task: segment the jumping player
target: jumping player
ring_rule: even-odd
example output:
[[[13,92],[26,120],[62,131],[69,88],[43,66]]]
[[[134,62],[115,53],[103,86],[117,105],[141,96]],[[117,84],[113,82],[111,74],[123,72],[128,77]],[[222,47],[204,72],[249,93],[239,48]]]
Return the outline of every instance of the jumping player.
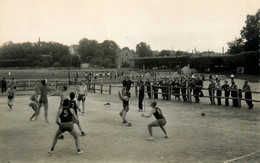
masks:
[[[73,109],[71,108],[69,108],[70,102],[68,99],[66,99],[63,101],[63,105],[62,109],[59,109],[56,118],[56,123],[58,124],[59,128],[56,133],[56,134],[53,139],[52,147],[51,148],[48,152],[51,154],[53,154],[55,146],[57,142],[59,136],[66,131],[70,132],[70,134],[74,137],[77,150],[77,154],[79,154],[79,155],[84,152],[80,149],[79,139],[77,134],[73,126],[73,116],[75,121],[78,121],[78,119]],[[60,122],[59,120],[60,118]]]
[[[13,103],[16,90],[16,87],[15,86],[11,86],[6,92],[6,93],[8,97],[8,102],[7,102],[9,107],[9,111],[11,111],[13,107]]]
[[[88,89],[85,83],[86,82],[82,82],[80,87],[79,85],[77,89],[78,96],[77,101],[78,105],[80,105],[80,101],[82,101],[82,114],[84,114],[85,108],[85,101],[86,97],[88,94]]]
[[[127,124],[126,127],[130,127],[133,125],[126,120],[126,115],[129,110],[129,92],[125,89],[123,89],[122,91],[122,95],[120,91],[119,92],[119,97],[121,100],[123,104],[123,108],[121,112],[119,114],[123,120],[122,124],[123,123],[126,123]]]
[[[36,117],[35,120],[37,120],[39,111],[39,107],[38,96],[38,94],[36,90],[34,94],[32,94],[31,98],[30,96],[31,103],[30,101],[29,106],[36,112],[31,116],[30,120],[31,122],[33,118]]]
[[[49,91],[50,93],[51,89],[47,84],[46,80],[43,80],[42,79],[41,84],[38,88],[41,93],[41,95],[39,99],[39,104],[40,104],[39,108],[39,112],[42,105],[44,106],[45,114],[45,122],[49,123],[48,118],[48,98],[47,96]]]
[[[166,120],[163,115],[160,109],[156,106],[157,104],[154,100],[151,104],[152,109],[149,115],[144,115],[146,114],[142,113],[142,117],[149,118],[153,115],[154,115],[154,116],[157,120],[153,122],[148,125],[148,129],[150,134],[150,137],[146,138],[146,140],[151,141],[155,140],[153,138],[152,126],[153,127],[158,127],[158,126],[162,129],[165,134],[165,137],[163,138],[169,138],[165,129],[164,126],[166,124]]]

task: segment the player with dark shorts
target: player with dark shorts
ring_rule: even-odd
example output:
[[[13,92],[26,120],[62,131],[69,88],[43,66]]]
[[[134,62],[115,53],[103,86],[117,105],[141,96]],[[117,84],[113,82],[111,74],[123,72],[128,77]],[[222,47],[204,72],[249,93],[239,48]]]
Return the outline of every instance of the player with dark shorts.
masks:
[[[9,111],[11,111],[13,109],[14,95],[15,97],[16,87],[15,86],[11,86],[5,93],[7,94],[7,99],[8,99],[7,103],[9,107]]]
[[[71,92],[69,96],[70,96],[70,104],[69,108],[73,108],[76,115],[78,117],[77,111],[81,111],[76,102],[74,99],[75,97],[75,93],[73,92]],[[73,123],[76,123],[77,124],[80,131],[82,135],[83,136],[85,136],[86,135],[84,131],[83,131],[79,122],[79,118],[78,121],[73,118],[71,119],[73,119]],[[64,139],[64,135],[60,135],[58,139]]]
[[[123,104],[123,108],[121,112],[119,114],[123,120],[122,124],[123,123],[126,123],[127,124],[126,127],[130,127],[133,125],[126,120],[126,115],[129,110],[129,92],[125,90],[122,92],[122,95],[120,91],[119,92],[119,97],[121,100]]]
[[[42,80],[41,83],[41,87],[40,85],[37,89],[40,91],[41,95],[39,101],[40,105],[39,107],[39,111],[40,113],[40,109],[42,105],[44,106],[45,116],[45,122],[49,123],[48,118],[48,100],[47,96],[49,91],[50,93],[51,89],[47,84],[46,80]]]
[[[166,123],[166,120],[161,111],[157,106],[156,108],[157,103],[155,101],[151,103],[151,105],[152,109],[149,115],[144,115],[146,114],[142,113],[142,117],[149,118],[153,115],[154,115],[154,116],[157,120],[153,122],[148,125],[148,129],[150,134],[150,137],[146,138],[146,140],[151,141],[155,140],[153,138],[152,126],[153,127],[158,127],[158,126],[162,129],[165,134],[165,137],[163,138],[169,138],[166,131],[164,127]]]
[[[36,90],[34,94],[32,94],[31,98],[30,96],[31,103],[30,101],[29,106],[36,112],[31,116],[30,120],[32,121],[33,118],[36,117],[35,119],[36,121],[38,116],[39,110],[39,109],[38,94]]]
[[[70,100],[66,99],[65,99],[63,103],[63,108],[58,110],[58,112],[56,118],[56,122],[59,126],[59,128],[57,131],[55,136],[54,137],[51,149],[48,151],[51,155],[54,151],[54,149],[57,142],[59,136],[66,131],[70,132],[70,134],[74,137],[77,150],[77,154],[81,154],[83,152],[80,148],[79,139],[77,134],[73,126],[73,117],[75,121],[78,121],[78,119],[75,113],[74,109],[70,108]],[[60,118],[60,122],[59,120]]]

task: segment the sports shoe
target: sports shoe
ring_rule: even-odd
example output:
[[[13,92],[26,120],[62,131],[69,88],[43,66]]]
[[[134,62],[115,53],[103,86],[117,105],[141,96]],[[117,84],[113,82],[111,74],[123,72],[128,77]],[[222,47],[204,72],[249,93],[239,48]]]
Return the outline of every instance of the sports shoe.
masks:
[[[59,140],[63,140],[64,139],[64,135],[60,135],[58,138]]]
[[[77,152],[78,155],[82,154],[84,152],[82,150],[78,149]]]
[[[82,133],[81,131],[82,136],[86,136],[86,133],[82,131]]]
[[[154,140],[153,137],[149,137],[145,139],[148,141],[153,141]]]
[[[132,125],[133,124],[129,123],[125,126],[127,127],[131,127]]]
[[[143,110],[141,109],[139,109],[138,112],[143,112]]]
[[[127,123],[127,121],[123,121],[122,123]]]
[[[163,137],[167,139],[170,137],[167,135],[165,136]]]
[[[52,147],[48,152],[49,154],[53,154],[54,153],[54,149]]]

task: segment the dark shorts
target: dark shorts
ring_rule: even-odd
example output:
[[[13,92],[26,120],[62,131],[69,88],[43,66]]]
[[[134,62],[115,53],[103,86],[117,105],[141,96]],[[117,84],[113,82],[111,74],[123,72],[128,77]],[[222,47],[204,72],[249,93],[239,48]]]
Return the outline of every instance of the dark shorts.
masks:
[[[157,121],[160,126],[164,126],[166,123],[166,119],[158,119]]]
[[[77,100],[79,101],[83,100],[81,101],[85,101],[85,94],[79,94]]]
[[[69,123],[61,123],[59,129],[63,132],[67,131],[70,132],[72,131],[74,127],[73,128],[73,123],[71,122],[67,122]]]
[[[8,99],[11,100],[15,97],[13,96],[8,96]]]
[[[123,110],[127,112],[129,111],[129,106],[123,106]]]
[[[41,104],[47,104],[48,102],[48,101],[47,97],[40,97],[39,102]]]

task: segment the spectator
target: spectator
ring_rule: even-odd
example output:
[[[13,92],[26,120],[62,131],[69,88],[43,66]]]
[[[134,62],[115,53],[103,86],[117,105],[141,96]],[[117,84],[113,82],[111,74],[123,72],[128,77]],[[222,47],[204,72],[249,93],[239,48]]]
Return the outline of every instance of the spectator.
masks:
[[[195,84],[194,94],[195,102],[198,103],[199,103],[200,99],[199,100],[199,95],[203,86],[203,81],[198,77],[197,77],[194,84]]]
[[[219,105],[221,105],[221,100],[222,92],[220,82],[220,80],[217,80],[216,83],[216,91],[217,89],[216,93],[218,104]]]
[[[151,98],[151,84],[148,78],[147,81],[145,83],[147,89],[147,93],[150,100]]]
[[[7,83],[4,77],[1,81],[1,85],[2,93],[5,93],[7,89]]]
[[[234,82],[234,74],[231,74],[230,79],[231,77],[231,83]]]
[[[186,103],[187,99],[186,90],[187,82],[185,78],[183,76],[181,79],[181,91],[184,103],[185,101]]]
[[[153,82],[153,86],[152,86],[154,94],[154,99],[158,99],[158,86],[159,82],[156,81],[156,77]]]
[[[145,93],[144,89],[144,85],[142,80],[141,79],[137,81],[137,85],[139,88],[138,104],[138,106],[139,110],[137,111],[142,112],[143,110],[143,105],[144,93]]]
[[[214,80],[211,80],[211,81],[208,88],[209,95],[210,97],[211,105],[214,105],[215,103],[214,99],[213,95],[214,97],[215,88],[215,84]]]
[[[248,109],[252,109],[254,105],[253,106],[251,99],[252,101],[252,97],[251,88],[249,84],[248,86],[248,81],[245,81],[243,86],[243,90],[245,93],[245,99],[247,100],[245,100],[247,104],[249,107]]]
[[[225,98],[225,106],[229,106],[229,101],[230,91],[230,87],[227,80],[226,82],[225,80],[225,84],[222,86],[222,90],[226,91],[224,92]]]
[[[236,83],[235,85],[235,82],[232,82],[231,89],[231,97],[233,97],[232,102],[233,100],[233,104],[232,107],[238,107],[238,98],[237,100],[238,95],[237,92],[238,94],[237,90],[238,90]]]

